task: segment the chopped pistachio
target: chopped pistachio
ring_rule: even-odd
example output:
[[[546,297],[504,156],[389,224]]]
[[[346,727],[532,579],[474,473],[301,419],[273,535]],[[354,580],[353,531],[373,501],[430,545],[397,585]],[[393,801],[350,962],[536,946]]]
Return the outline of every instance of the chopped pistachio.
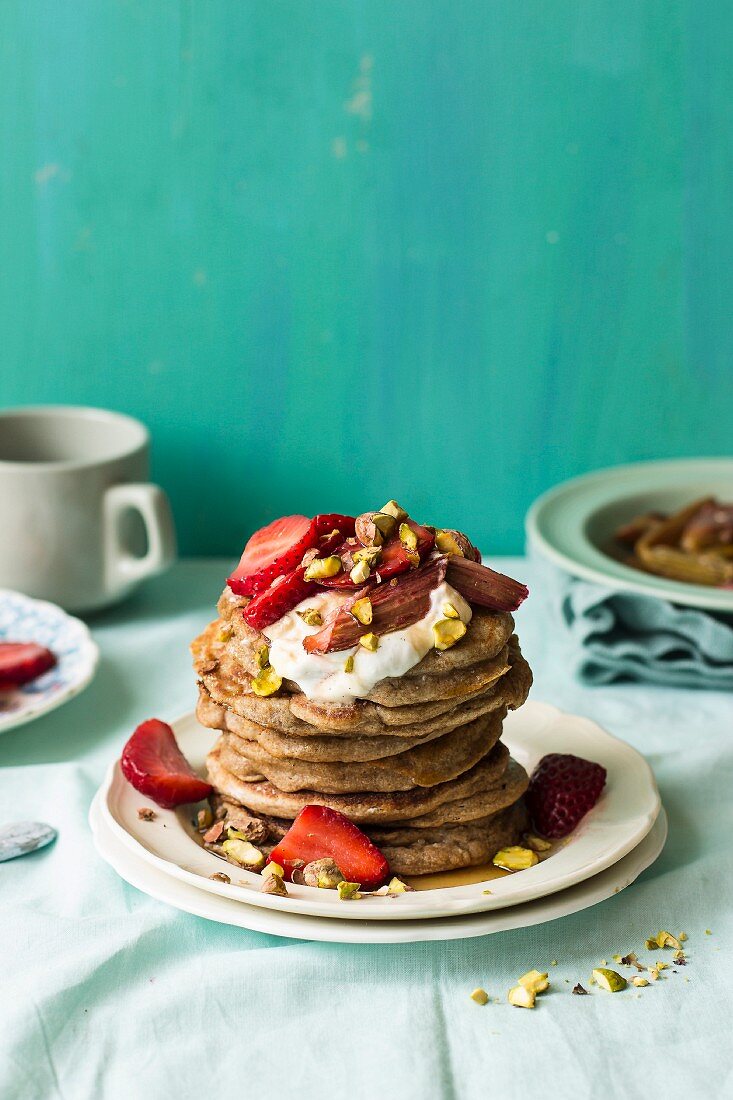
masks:
[[[304,577],[305,581],[317,580],[327,578],[334,576],[340,572],[342,568],[342,563],[340,558],[334,554],[328,557],[316,559],[309,563],[305,570]]]
[[[375,512],[372,517],[372,521],[374,525],[381,534],[384,541],[388,540],[394,532],[397,522],[397,518],[389,513],[385,512]]]
[[[541,973],[535,969],[528,972],[521,976],[518,980],[520,985],[536,994],[546,991],[549,988],[548,973]]]
[[[232,627],[227,625],[222,628],[219,633],[218,638],[219,642],[224,643],[228,642],[233,637],[233,631]]]
[[[622,961],[622,957],[621,955],[617,953],[612,956],[613,960],[617,963],[621,963]]]
[[[648,970],[649,976],[652,981],[657,981],[660,976],[658,969],[655,967],[650,967]]]
[[[376,652],[379,645],[379,639],[374,633],[368,633],[361,636],[358,643],[365,649],[370,652]]]
[[[411,527],[406,523],[401,523],[399,529],[399,537],[402,544],[405,549],[415,551],[417,547],[417,536]]]
[[[360,560],[354,565],[349,574],[351,581],[355,584],[362,584],[369,578],[371,571],[369,566],[366,561]]]
[[[349,882],[342,880],[337,885],[337,891],[340,900],[359,900],[362,896],[359,890],[360,883]]]
[[[138,817],[141,821],[150,822],[155,821],[158,815],[151,807],[142,807],[137,810]]]
[[[466,633],[466,625],[459,619],[443,619],[434,624],[433,629],[434,642],[435,648],[442,651],[448,649],[461,639]]]
[[[259,890],[263,893],[283,897],[289,896],[287,888],[282,877],[273,873],[264,877]]]
[[[485,889],[482,891],[482,895],[491,895],[492,893],[493,892],[489,889]]]
[[[284,868],[276,862],[272,861],[267,863],[264,867],[261,873],[265,877],[273,875],[283,878],[284,876]]]
[[[307,608],[304,610],[298,612],[299,617],[308,625],[315,626],[319,626],[323,623],[321,612],[315,608]]]
[[[387,888],[387,894],[390,896],[396,896],[408,892],[412,892],[412,888],[410,887],[400,879],[394,875],[390,881]]]
[[[641,976],[642,975],[636,974],[631,980],[632,984],[637,987],[646,987],[650,984],[648,980]]]
[[[207,806],[197,812],[197,827],[200,829],[207,829],[212,824],[213,818],[211,809]]]
[[[663,962],[656,962],[655,969],[659,972],[670,968],[670,964]]]
[[[535,1008],[535,993],[521,985],[518,985],[509,990],[508,997],[509,1003],[516,1007],[529,1008]]]
[[[483,988],[476,988],[471,994],[471,999],[479,1005],[486,1005],[489,1000],[489,996]]]
[[[229,876],[221,872],[217,872],[210,875],[209,877],[211,880],[228,884],[232,881]]]
[[[354,656],[352,653],[346,660],[344,664],[344,671],[349,674],[353,673],[354,665]]]
[[[453,534],[449,531],[443,530],[437,530],[435,538],[436,548],[443,554],[452,555],[465,556],[463,550]]]
[[[303,868],[303,874],[306,885],[323,889],[334,889],[345,878],[333,858],[326,857],[309,863]]]
[[[527,833],[523,838],[525,846],[539,853],[543,853],[549,851],[551,847],[551,842],[533,834]]]
[[[686,941],[688,938],[687,934],[685,932],[681,932],[678,937],[678,938],[681,943]]]
[[[269,647],[265,644],[261,644],[257,650],[256,655],[256,661],[257,667],[261,670],[267,668],[269,661]]]
[[[705,935],[712,935],[712,933],[711,929],[707,928],[709,929],[705,929]]]
[[[635,967],[639,971],[645,970],[645,967],[638,963],[637,955],[632,952],[622,957],[620,961],[622,965]]]
[[[576,995],[589,995],[587,990],[579,983],[577,983],[572,990],[572,993]]]
[[[510,846],[497,852],[492,861],[493,865],[509,871],[518,871],[528,869],[539,862],[537,854],[529,849],[524,848],[517,846]]]
[[[246,833],[238,830],[232,826],[228,826],[227,831],[227,838],[229,839],[250,840]]]
[[[229,838],[223,842],[222,849],[228,858],[239,865],[251,871],[260,871],[265,863],[265,855],[249,841],[236,838]]]
[[[406,519],[409,514],[401,508],[395,500],[389,500],[380,510],[381,513],[394,517],[398,521],[402,521]]]
[[[376,546],[362,547],[352,553],[352,559],[354,563],[365,562],[371,569],[377,564],[381,555],[381,548]]]
[[[556,959],[552,959],[550,963],[551,966],[556,966],[558,965],[558,961]]]
[[[645,949],[649,951],[654,951],[658,949],[659,945],[655,938],[650,938],[645,941]]]
[[[256,677],[252,679],[251,684],[253,692],[260,697],[266,697],[271,695],[278,691],[282,683],[282,679],[271,666],[268,666],[260,670]]]
[[[448,602],[445,602],[442,607],[442,612],[445,617],[449,619],[457,619],[460,617],[458,612],[452,603]]]
[[[355,602],[351,608],[351,614],[363,625],[368,625],[372,622],[373,614],[373,610],[371,600],[367,597],[363,597]]]
[[[592,975],[599,987],[609,992],[616,992],[621,991],[626,988],[628,983],[624,977],[615,971],[605,968],[597,968],[593,970]]]
[[[657,934],[656,938],[659,948],[671,948],[680,949],[680,942],[677,937],[666,931],[661,931]]]

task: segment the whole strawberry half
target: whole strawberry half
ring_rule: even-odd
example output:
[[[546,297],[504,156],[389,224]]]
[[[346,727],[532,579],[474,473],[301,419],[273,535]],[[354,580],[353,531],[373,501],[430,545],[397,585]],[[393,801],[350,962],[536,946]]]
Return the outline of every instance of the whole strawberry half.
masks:
[[[253,630],[261,631],[279,619],[290,611],[307,596],[317,589],[315,582],[304,580],[305,569],[301,567],[292,572],[276,579],[271,586],[255,595],[241,613],[245,621]]]
[[[179,749],[173,730],[168,724],[157,719],[149,719],[138,726],[124,747],[121,759],[121,768],[125,777],[136,790],[150,798],[163,808],[171,808],[185,803],[196,802],[209,796],[213,788],[195,773]]]
[[[389,866],[383,854],[355,824],[345,815],[326,806],[308,805],[301,810],[290,829],[271,852],[268,860],[280,864],[288,872],[293,860],[302,860],[306,863],[326,857],[332,858],[348,881],[359,883],[365,889],[377,889],[389,875]]]
[[[607,771],[601,765],[570,754],[553,753],[544,756],[533,771],[525,798],[535,829],[548,838],[561,838],[570,834],[582,819],[595,805],[599,799],[606,781]]]
[[[15,642],[5,641],[0,643],[0,689],[9,689],[30,682],[49,670],[57,664],[57,657],[47,648],[32,642]]]
[[[354,518],[340,514],[322,514],[310,519],[301,515],[284,516],[256,532],[248,541],[238,565],[227,581],[231,590],[240,595],[253,595],[265,590],[280,576],[292,573],[300,564],[306,551],[316,548],[320,555],[328,553],[346,537],[354,533]]]

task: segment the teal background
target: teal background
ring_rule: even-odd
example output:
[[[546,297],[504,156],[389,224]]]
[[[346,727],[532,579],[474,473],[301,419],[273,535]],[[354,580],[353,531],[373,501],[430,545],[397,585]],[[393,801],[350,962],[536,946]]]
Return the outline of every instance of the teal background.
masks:
[[[729,452],[733,417],[731,258],[733,251],[733,69],[729,63],[733,5],[717,0],[400,0],[257,2],[246,0],[3,0],[0,10],[0,403],[80,402],[122,409],[146,420],[154,434],[154,475],[171,493],[184,552],[237,554],[249,529],[284,511],[362,510],[396,495],[420,520],[464,525],[488,552],[517,551],[522,545],[522,516],[535,495],[560,479],[599,466],[638,459]]]

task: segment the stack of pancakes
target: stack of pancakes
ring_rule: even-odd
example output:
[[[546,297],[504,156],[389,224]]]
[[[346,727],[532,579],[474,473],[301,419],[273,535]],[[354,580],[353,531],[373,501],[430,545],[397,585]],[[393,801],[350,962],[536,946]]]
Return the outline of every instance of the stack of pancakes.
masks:
[[[249,686],[258,669],[258,652],[266,639],[245,624],[241,612],[248,601],[225,590],[218,604],[219,617],[193,642],[194,666],[199,678],[198,719],[221,734],[208,758],[209,779],[218,793],[219,816],[245,813],[272,847],[304,806],[316,803],[341,811],[363,830],[383,852],[395,874],[415,875],[476,865],[491,860],[498,849],[518,842],[527,822],[522,799],[528,776],[499,740],[507,711],[519,707],[526,698],[533,678],[516,640],[512,615],[475,608],[465,637],[448,651],[433,650],[403,676],[380,681],[366,698],[339,703],[307,698],[296,685],[285,680],[277,694],[259,698]]]

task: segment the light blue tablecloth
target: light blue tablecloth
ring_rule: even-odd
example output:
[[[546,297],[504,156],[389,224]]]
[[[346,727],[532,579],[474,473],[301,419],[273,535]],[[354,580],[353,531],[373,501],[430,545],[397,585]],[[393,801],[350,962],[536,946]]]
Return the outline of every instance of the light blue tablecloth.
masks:
[[[523,647],[536,673],[533,696],[595,719],[642,750],[655,768],[670,821],[670,838],[661,859],[633,887],[595,908],[540,927],[454,943],[348,947],[284,940],[222,926],[177,912],[129,888],[95,855],[86,821],[89,803],[106,767],[137,722],[154,714],[169,719],[192,707],[195,696],[186,643],[211,616],[227,568],[223,562],[185,562],[123,606],[91,623],[103,656],[98,676],[86,693],[55,713],[0,738],[0,820],[43,818],[59,828],[55,847],[0,868],[0,1098],[17,1100],[164,1100],[398,1097],[404,1100],[532,1096],[709,1098],[733,1095],[730,1034],[733,849],[733,696],[632,685],[585,689],[570,678],[556,652],[554,634],[541,617],[542,600],[530,599],[517,617]],[[689,966],[646,990],[578,997],[569,993],[576,980],[587,986],[592,967],[617,952],[643,951],[643,939],[660,928],[688,932]],[[503,999],[518,975],[533,967],[550,970],[552,989],[533,1012],[512,1008]],[[516,558],[497,565],[533,585],[533,567]],[[479,984],[504,1003],[478,1007],[468,996]]]

